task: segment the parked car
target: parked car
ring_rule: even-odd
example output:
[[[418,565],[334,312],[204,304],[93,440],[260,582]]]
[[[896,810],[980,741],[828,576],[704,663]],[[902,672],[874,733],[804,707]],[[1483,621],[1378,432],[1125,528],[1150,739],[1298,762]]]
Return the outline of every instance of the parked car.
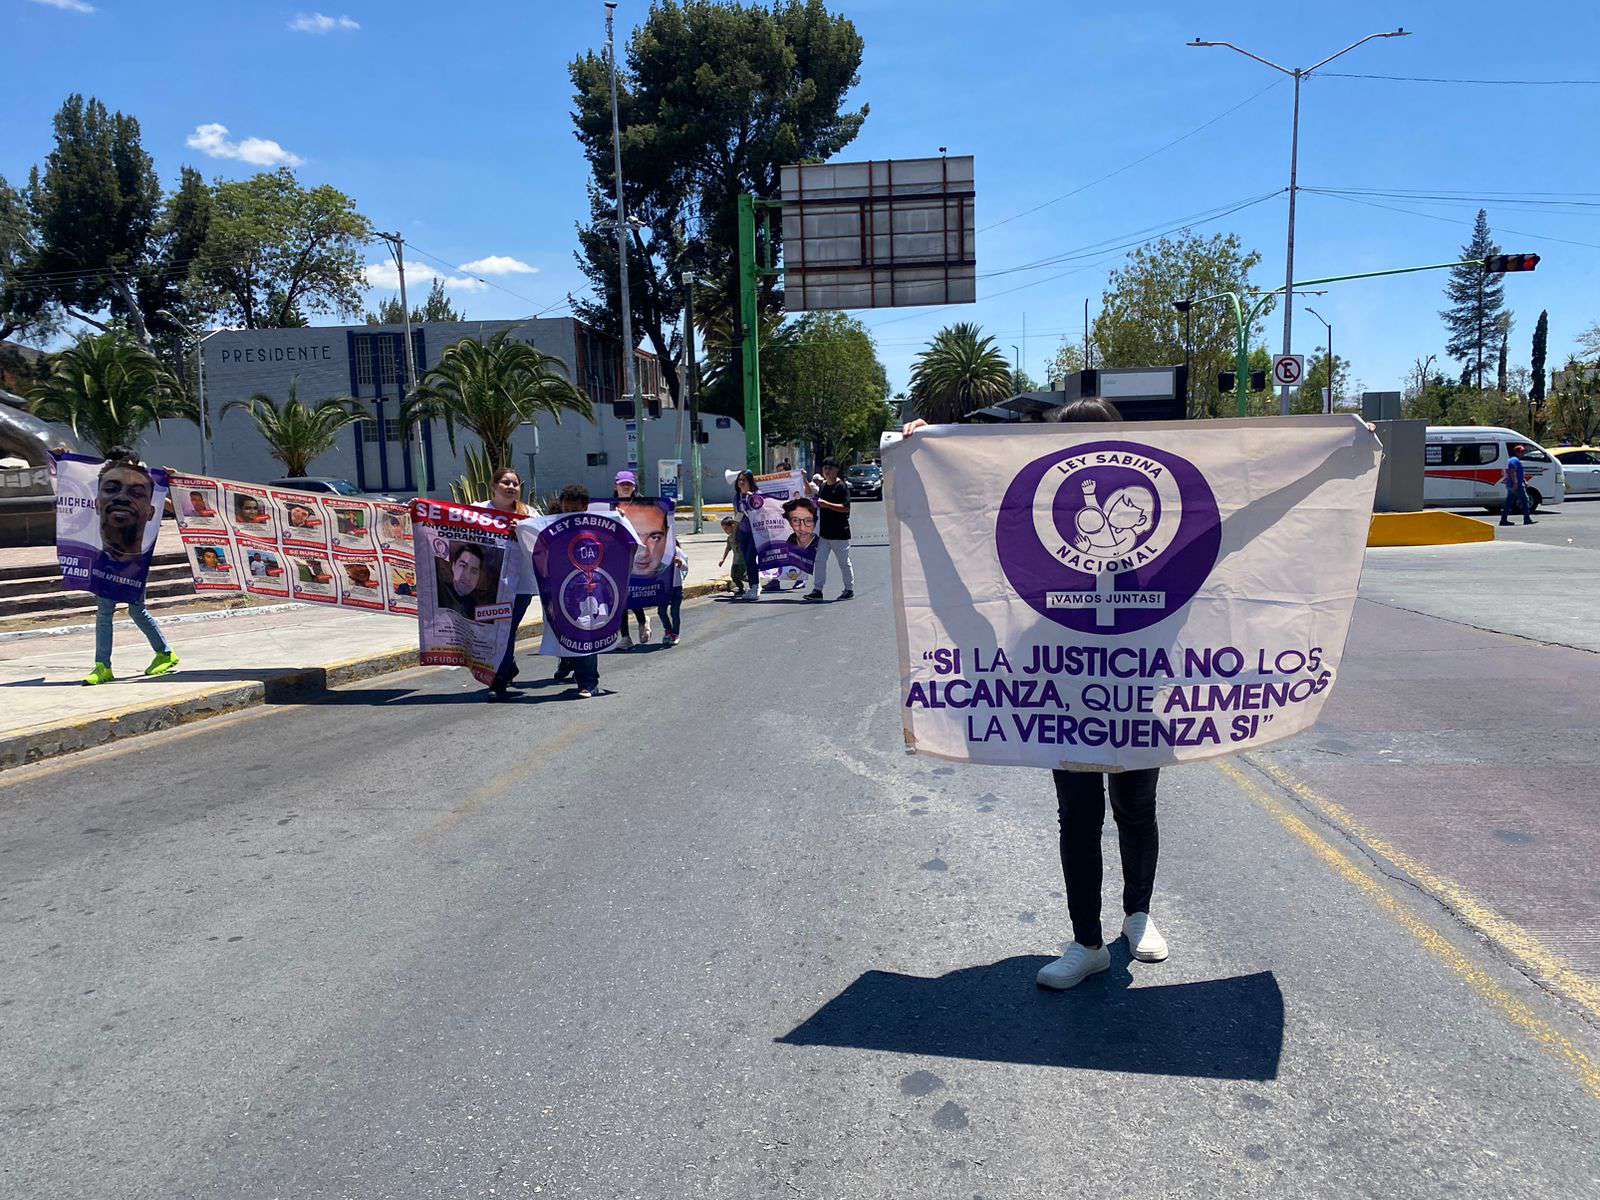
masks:
[[[1586,446],[1553,448],[1549,453],[1561,464],[1566,480],[1567,495],[1600,495],[1600,448]]]
[[[1503,478],[1510,447],[1519,444],[1526,448],[1521,456],[1530,504],[1535,510],[1542,504],[1561,504],[1565,496],[1564,467],[1536,442],[1508,428],[1484,426],[1428,426],[1425,438],[1424,505],[1448,507],[1481,506],[1491,512],[1499,512],[1505,501]]]
[[[866,497],[881,499],[883,494],[882,467],[876,464],[858,464],[848,468],[845,473],[845,481],[851,497]]]
[[[387,503],[403,503],[399,497],[382,493],[364,493],[348,480],[332,477],[291,477],[272,480],[267,486],[336,495]]]

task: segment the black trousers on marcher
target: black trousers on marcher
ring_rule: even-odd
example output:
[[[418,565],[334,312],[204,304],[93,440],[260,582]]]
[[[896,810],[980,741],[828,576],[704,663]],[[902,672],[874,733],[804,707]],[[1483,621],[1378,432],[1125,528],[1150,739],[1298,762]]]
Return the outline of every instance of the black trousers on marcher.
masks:
[[[1103,872],[1101,846],[1106,787],[1104,781],[1108,780],[1112,813],[1117,825],[1124,882],[1123,913],[1149,912],[1158,857],[1159,844],[1155,806],[1159,768],[1114,773],[1054,771],[1060,829],[1060,851],[1074,941],[1092,947],[1104,943],[1100,915]]]

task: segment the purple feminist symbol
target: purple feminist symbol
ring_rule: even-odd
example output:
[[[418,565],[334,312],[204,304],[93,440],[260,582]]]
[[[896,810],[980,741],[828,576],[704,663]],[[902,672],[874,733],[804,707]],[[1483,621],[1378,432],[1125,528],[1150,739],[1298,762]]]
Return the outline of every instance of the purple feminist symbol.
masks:
[[[575,536],[569,545],[568,556],[573,566],[583,573],[586,591],[592,593],[596,590],[595,573],[602,563],[603,557],[603,544],[598,536],[588,532],[581,532]]]
[[[1025,602],[1052,621],[1079,632],[1120,635],[1152,626],[1189,603],[1216,563],[1220,542],[1220,522],[1215,499],[1206,480],[1190,462],[1168,451],[1133,442],[1105,441],[1083,444],[1036,459],[1020,471],[1007,489],[996,524],[997,554],[1009,582]]]

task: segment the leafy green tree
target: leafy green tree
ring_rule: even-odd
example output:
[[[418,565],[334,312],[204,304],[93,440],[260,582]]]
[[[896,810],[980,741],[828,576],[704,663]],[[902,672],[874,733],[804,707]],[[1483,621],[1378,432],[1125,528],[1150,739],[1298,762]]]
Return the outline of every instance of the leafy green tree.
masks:
[[[367,418],[355,398],[347,396],[331,397],[313,405],[302,404],[298,396],[298,380],[297,376],[288,384],[287,397],[281,406],[265,393],[256,393],[248,399],[229,402],[221,411],[222,417],[236,409],[247,411],[265,441],[272,456],[284,465],[286,475],[296,477],[308,475],[311,462],[333,448],[342,429]]]
[[[198,264],[198,280],[217,295],[219,312],[230,322],[252,329],[302,326],[312,314],[359,312],[364,277],[361,249],[373,236],[371,221],[358,212],[353,199],[328,184],[303,189],[288,167],[239,181],[221,181],[215,185],[208,236]]]
[[[1536,324],[1532,340],[1530,369],[1531,377],[1528,395],[1530,404],[1536,412],[1542,409],[1545,400],[1546,392],[1548,337],[1548,312],[1542,310]]]
[[[1206,238],[1187,230],[1134,249],[1124,264],[1111,272],[1092,331],[1097,363],[1107,367],[1138,367],[1180,364],[1185,361],[1185,318],[1171,307],[1175,300],[1250,289],[1250,273],[1262,259],[1258,251],[1246,251],[1236,234],[1216,234]],[[1227,299],[1194,305],[1187,317],[1193,340],[1191,363],[1192,386],[1204,415],[1215,415],[1225,408],[1217,390],[1217,373],[1235,369],[1238,321]],[[1249,331],[1252,342],[1260,335],[1270,304]]]
[[[1574,357],[1569,359],[1564,369],[1555,376],[1548,398],[1549,424],[1556,435],[1574,444],[1591,445],[1600,435],[1600,368],[1588,365]]]
[[[772,366],[773,402],[768,405],[764,394],[763,429],[772,441],[808,443],[816,459],[855,453],[874,443],[883,429],[889,388],[887,374],[877,356],[872,338],[860,321],[841,312],[817,311],[799,317]]]
[[[1024,370],[1014,369],[1012,373],[1012,380],[1010,386],[1012,394],[1019,394],[1032,391],[1039,390],[1039,384]]]
[[[1053,385],[1056,381],[1076,374],[1086,368],[1082,342],[1074,341],[1068,337],[1064,337],[1047,365],[1046,372],[1047,385]]]
[[[57,314],[24,273],[38,252],[33,218],[24,196],[0,176],[0,339],[16,338],[27,341],[41,341],[52,335],[60,325]]]
[[[985,336],[976,324],[958,323],[942,329],[914,363],[911,375],[911,393],[918,416],[932,423],[958,423],[967,413],[1011,396],[1012,369],[990,335]]]
[[[434,276],[427,296],[422,306],[412,306],[411,321],[415,324],[431,321],[436,322],[461,322],[468,319],[464,313],[456,309],[448,294],[440,277]],[[405,312],[396,294],[381,300],[376,310],[367,310],[365,320],[368,325],[395,325],[405,323]]]
[[[558,421],[569,411],[587,420],[593,420],[592,402],[568,380],[561,361],[509,336],[511,330],[501,330],[485,341],[467,338],[446,347],[437,366],[430,370],[402,407],[401,420],[408,427],[424,418],[443,419],[453,449],[457,424],[477,435],[492,463],[502,467],[510,461],[512,439],[517,427],[545,414]]]
[[[1446,284],[1447,307],[1440,314],[1448,333],[1446,352],[1468,369],[1475,387],[1482,391],[1485,359],[1493,354],[1501,316],[1504,310],[1504,290],[1502,277],[1487,274],[1480,266],[1469,264],[1451,269]],[[1480,260],[1499,253],[1499,248],[1492,238],[1485,210],[1479,209],[1472,238],[1461,250],[1462,260]]]
[[[80,337],[76,344],[55,356],[46,380],[30,393],[30,411],[44,420],[65,424],[105,455],[115,446],[137,447],[146,429],[159,428],[163,419],[184,419],[198,422],[198,408],[183,392],[176,379],[157,357],[119,328],[108,332]]]
[[[109,323],[98,314],[126,321],[140,341],[147,341],[144,318],[135,295],[135,279],[150,268],[149,243],[159,215],[161,191],[150,156],[143,149],[137,120],[120,112],[110,113],[101,101],[72,93],[54,117],[55,146],[46,159],[43,172],[33,169],[27,193],[37,239],[23,272],[32,282],[19,298],[24,312],[37,313],[49,305],[58,305],[71,316],[103,330]]]
[[[1329,388],[1330,364],[1326,346],[1317,346],[1307,365],[1302,383],[1291,405],[1291,412],[1322,413],[1323,391]],[[1332,383],[1332,406],[1336,411],[1344,399],[1349,380],[1350,361],[1336,354],[1331,365]]]
[[[632,327],[655,348],[670,395],[679,396],[675,323],[682,306],[683,272],[692,270],[703,278],[731,278],[737,249],[736,198],[742,191],[769,198],[777,193],[782,164],[829,159],[855,139],[868,109],[847,110],[846,96],[857,83],[864,43],[851,20],[830,13],[822,0],[775,0],[771,5],[715,0],[657,0],[618,58],[618,99],[626,209],[647,228],[629,236]],[[579,231],[578,264],[589,279],[596,300],[578,302],[579,316],[614,337],[619,331],[609,70],[604,54],[588,52],[571,62],[574,128],[590,167],[590,220]],[[763,285],[763,309],[778,309],[775,286]],[[730,313],[729,288],[717,294]]]

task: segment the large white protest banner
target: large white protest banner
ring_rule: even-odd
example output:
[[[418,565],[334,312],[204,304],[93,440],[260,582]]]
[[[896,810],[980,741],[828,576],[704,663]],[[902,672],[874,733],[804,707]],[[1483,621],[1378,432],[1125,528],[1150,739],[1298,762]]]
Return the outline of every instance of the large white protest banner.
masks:
[[[914,752],[974,763],[1115,770],[1161,766],[1256,748],[1312,726],[1337,678],[1364,555],[1380,455],[1378,439],[1354,416],[1191,422],[931,427],[884,449],[905,742]]]
[[[501,512],[452,502],[418,498],[411,502],[410,515],[414,533],[414,560],[418,568],[412,577],[419,631],[419,661],[428,665],[465,666],[481,682],[491,684],[513,632],[510,622],[517,590],[516,571],[507,568],[507,557],[526,553],[517,541],[517,520]]]
[[[406,506],[200,476],[174,475],[171,482],[174,509],[197,591],[242,591],[257,596],[415,617],[417,609],[410,515]]]

